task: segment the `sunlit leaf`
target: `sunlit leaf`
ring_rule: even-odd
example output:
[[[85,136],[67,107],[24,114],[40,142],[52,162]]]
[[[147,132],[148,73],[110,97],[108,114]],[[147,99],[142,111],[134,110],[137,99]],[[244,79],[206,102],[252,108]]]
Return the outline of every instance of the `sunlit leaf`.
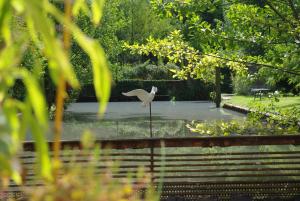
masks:
[[[77,31],[75,34],[76,39],[80,45],[89,55],[90,56],[93,68],[93,78],[96,95],[101,104],[100,106],[101,106],[99,110],[100,114],[103,114],[106,108],[106,106],[110,96],[111,80],[111,75],[109,70],[107,61],[105,57],[105,54],[103,50],[97,42],[90,39],[84,36],[81,32]]]
[[[92,6],[93,21],[95,24],[99,24],[100,21],[102,16],[102,10],[104,6],[105,0],[93,0],[92,3],[91,8]]]
[[[11,99],[5,101],[3,107],[5,115],[6,120],[9,126],[9,130],[11,135],[11,142],[13,146],[10,147],[11,150],[14,154],[19,149],[19,145],[20,141],[19,135],[20,123],[18,117],[18,113],[17,108],[15,102]]]
[[[92,39],[88,37],[76,26],[68,21],[66,21],[64,17],[60,14],[58,10],[50,4],[48,4],[47,8],[50,13],[55,16],[56,19],[67,24],[72,32],[74,36],[74,38],[81,47],[89,56],[91,60],[93,68],[93,78],[95,90],[97,98],[100,103],[99,114],[103,114],[105,110],[110,96],[111,80],[111,75],[108,66],[107,60],[105,56],[105,53],[100,45],[97,41]]]
[[[101,106],[99,111],[103,114],[110,94],[110,90],[111,78],[104,52],[100,45],[97,41],[87,37],[74,23],[67,21],[63,13],[48,1],[32,0],[28,1],[18,0],[0,0],[0,101],[4,108],[5,118],[5,125],[1,124],[0,153],[0,171],[1,177],[8,181],[11,177],[18,184],[21,182],[19,161],[16,158],[16,154],[20,149],[29,127],[34,140],[39,172],[41,176],[50,180],[52,179],[52,169],[50,160],[47,140],[45,134],[48,130],[47,104],[39,81],[39,76],[43,76],[40,66],[47,62],[50,72],[51,77],[53,82],[58,84],[59,76],[63,75],[67,83],[75,89],[79,84],[69,59],[69,55],[63,46],[62,41],[57,30],[62,26],[70,31],[83,50],[89,55],[93,66],[96,94]],[[88,3],[92,9],[92,19],[95,24],[99,24],[102,16],[102,9],[104,5],[104,0],[97,0],[89,2],[84,0],[76,0],[72,12],[77,16],[81,11],[88,15]],[[24,65],[20,65],[24,52],[34,46],[36,52],[44,58],[42,62],[32,61],[32,66],[37,65],[32,70],[25,70]],[[25,86],[26,90],[25,101],[20,101],[15,99],[11,99],[8,92],[20,79]],[[56,20],[53,19],[51,15],[55,16]]]
[[[0,3],[0,39],[3,37],[8,45],[11,41],[11,35],[10,26],[11,12],[10,1],[8,0],[1,0]]]
[[[88,7],[85,0],[79,0],[75,1],[75,2],[73,6],[72,11],[72,12],[74,16],[77,16],[80,12],[81,11],[86,14],[87,14],[88,10]]]
[[[5,69],[5,71],[9,73],[13,72],[12,68],[16,66],[20,60],[21,56],[23,52],[23,48],[22,48],[21,44],[23,41],[21,40],[17,42],[16,42],[13,44],[8,45],[4,47],[2,51],[0,53],[0,71],[1,69]],[[10,77],[4,77],[7,79],[12,78],[12,76],[8,76]],[[1,74],[0,77],[5,75]]]
[[[44,2],[37,0],[33,0],[26,3],[27,9],[27,15],[30,26],[31,31],[33,39],[36,39],[36,35],[40,34],[44,45],[43,49],[46,55],[49,60],[49,65],[51,72],[52,77],[57,84],[58,82],[58,78],[60,74],[63,74],[70,85],[75,88],[79,87],[79,83],[77,79],[73,69],[63,48],[61,41],[55,37],[55,28],[53,23],[49,19],[47,15],[40,8]],[[35,44],[38,46],[41,44]]]
[[[35,147],[37,156],[38,166],[38,170],[41,176],[45,178],[50,180],[52,179],[52,175],[50,159],[48,149],[48,144],[44,135],[45,133],[45,128],[37,122],[34,118],[30,118],[29,122],[30,122],[31,129],[33,138],[35,143]]]
[[[0,174],[1,172],[0,176],[7,176],[7,177],[10,176],[10,175],[12,171],[9,159],[10,159],[9,156],[10,155],[4,155],[4,154],[0,152]],[[2,145],[2,143],[0,140],[0,145]],[[0,178],[1,180],[1,177]]]
[[[39,121],[47,130],[47,108],[45,98],[39,85],[38,81],[26,71],[23,71],[22,76],[23,74],[23,80],[27,90],[29,100],[31,104],[36,116],[39,120]]]

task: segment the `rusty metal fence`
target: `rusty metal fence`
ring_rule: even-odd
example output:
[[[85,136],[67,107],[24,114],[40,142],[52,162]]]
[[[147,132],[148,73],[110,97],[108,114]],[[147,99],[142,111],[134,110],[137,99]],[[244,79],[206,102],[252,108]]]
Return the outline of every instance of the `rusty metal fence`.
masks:
[[[115,178],[119,178],[126,177],[128,172],[136,173],[141,166],[152,175],[153,184],[156,185],[163,181],[161,197],[162,200],[173,199],[198,200],[236,200],[236,197],[243,196],[247,196],[254,200],[278,199],[285,200],[296,200],[300,198],[300,145],[300,135],[289,136],[247,136],[225,137],[185,138],[162,138],[142,139],[108,140],[97,141],[103,148],[110,148],[110,154],[108,158],[102,158],[102,160],[120,160],[119,172],[114,175]],[[26,186],[38,185],[34,179],[35,176],[32,167],[35,162],[34,149],[34,145],[31,141],[24,143],[24,152],[21,156],[23,161],[23,165],[29,169],[28,175],[26,179]],[[63,149],[73,150],[74,153],[82,148],[78,141],[63,141],[62,144]],[[10,190],[6,193],[13,197],[21,197],[17,184],[11,183]],[[65,164],[71,160],[67,155],[61,158]],[[100,174],[103,165],[100,160],[98,166]],[[79,161],[83,163],[87,160],[83,157]],[[52,148],[52,142],[48,143]]]

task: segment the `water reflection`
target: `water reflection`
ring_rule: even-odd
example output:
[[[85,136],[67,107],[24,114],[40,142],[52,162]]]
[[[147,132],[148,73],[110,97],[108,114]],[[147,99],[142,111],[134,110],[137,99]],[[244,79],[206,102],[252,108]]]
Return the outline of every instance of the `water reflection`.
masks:
[[[106,120],[97,121],[92,119],[89,115],[88,118],[83,117],[86,115],[80,115],[72,114],[72,118],[65,120],[63,127],[63,139],[68,140],[80,139],[81,134],[87,129],[93,132],[97,139],[134,138],[145,138],[150,137],[150,125],[149,118],[141,117],[136,117],[124,119]],[[197,136],[197,134],[191,132],[186,128],[186,124],[190,121],[184,120],[165,119],[158,117],[154,117],[152,120],[152,125],[153,137],[172,137]]]
[[[88,129],[94,133],[97,139],[130,138],[143,138],[150,137],[149,118],[149,108],[141,106],[140,102],[113,102],[109,103],[103,120],[97,119],[98,103],[74,103],[69,106],[65,113],[65,118],[63,124],[63,140],[78,140],[84,131]],[[153,123],[152,121],[153,133],[153,137],[170,137],[199,136],[198,134],[192,133],[186,128],[186,124],[191,122],[192,120],[205,121],[212,121],[220,119],[226,120],[235,119],[242,119],[246,116],[242,114],[221,108],[215,108],[214,104],[210,102],[192,101],[169,102],[167,101],[163,102],[155,101],[152,105]],[[48,136],[48,140],[53,140],[53,134],[50,134],[53,127],[51,122]],[[27,140],[32,140],[30,134],[27,135]]]
[[[126,138],[145,138],[150,137],[149,118],[149,107],[141,107],[141,102],[111,102],[108,106],[103,120],[97,119],[98,103],[79,103],[71,104],[65,114],[65,118],[63,130],[63,139],[68,140],[80,139],[80,136],[85,129],[91,130],[95,135],[97,139]],[[199,136],[199,134],[192,133],[186,128],[186,124],[191,122],[193,120],[203,121],[205,120],[212,121],[220,119],[226,120],[235,119],[241,119],[245,117],[245,115],[221,108],[216,108],[214,104],[210,102],[200,101],[182,101],[178,102],[156,101],[152,103],[152,117],[153,137],[170,137]]]

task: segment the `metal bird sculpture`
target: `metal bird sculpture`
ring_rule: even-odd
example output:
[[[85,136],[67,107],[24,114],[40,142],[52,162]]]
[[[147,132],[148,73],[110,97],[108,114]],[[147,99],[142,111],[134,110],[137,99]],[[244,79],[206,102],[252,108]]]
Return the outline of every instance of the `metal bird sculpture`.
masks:
[[[157,87],[152,86],[151,92],[149,93],[146,91],[142,89],[137,89],[130,91],[126,93],[122,93],[123,95],[128,96],[137,96],[139,100],[143,101],[142,102],[142,105],[145,107],[149,105],[153,101],[155,94],[157,91]]]

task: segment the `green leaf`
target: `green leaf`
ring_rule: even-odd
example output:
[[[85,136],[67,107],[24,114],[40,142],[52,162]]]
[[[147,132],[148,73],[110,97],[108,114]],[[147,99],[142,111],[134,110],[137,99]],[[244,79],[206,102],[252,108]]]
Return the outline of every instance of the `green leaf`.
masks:
[[[20,123],[19,121],[17,107],[14,101],[15,100],[9,99],[5,101],[3,107],[5,116],[7,123],[9,126],[9,132],[11,136],[11,142],[13,146],[10,147],[10,149],[12,153],[16,153],[19,148],[20,144],[20,139],[19,135]]]
[[[64,50],[63,46],[60,40],[55,37],[55,28],[53,23],[41,8],[45,2],[38,0],[32,0],[26,3],[26,16],[28,17],[27,22],[33,40],[36,41],[36,36],[39,35],[44,45],[43,50],[45,54],[49,61],[49,65],[51,72],[52,79],[57,84],[59,75],[63,74],[70,85],[75,88],[79,87],[79,83],[77,79],[74,71],[71,65],[67,55]],[[37,46],[39,47],[40,45],[38,42]]]
[[[100,103],[100,105],[99,112],[101,116],[105,111],[107,104],[108,100],[109,102],[111,83],[111,75],[108,66],[107,60],[104,52],[100,45],[96,41],[92,40],[84,35],[81,31],[77,30],[76,29],[75,35],[75,39],[77,40],[79,44],[90,57],[92,63],[93,69],[93,78],[94,86],[97,98]]]
[[[32,114],[31,109],[30,107],[27,107],[27,105],[23,103],[21,104],[23,105],[19,106],[19,107],[22,114],[22,116],[20,124],[20,130],[19,132],[20,140],[23,142],[26,136],[26,133],[28,128],[30,116]]]
[[[86,36],[77,26],[70,22],[65,19],[63,15],[53,6],[51,4],[47,4],[47,9],[56,19],[64,24],[66,24],[73,34],[75,39],[80,46],[89,56],[91,60],[93,68],[93,73],[94,85],[97,99],[100,103],[99,112],[100,116],[104,113],[110,96],[111,82],[111,75],[108,67],[108,63],[106,58],[105,53],[100,44],[95,40]]]
[[[21,124],[20,123],[21,114],[18,113],[18,109],[22,106],[21,102],[11,99],[6,99],[3,104],[3,108],[5,121],[6,129],[7,127],[6,133],[2,134],[0,140],[0,158],[3,154],[2,160],[0,159],[0,165],[2,168],[0,168],[0,172],[3,173],[3,171],[8,173],[12,178],[17,184],[21,184],[21,180],[20,171],[21,171],[19,162],[15,156],[21,148],[22,141],[20,131]]]
[[[28,98],[35,114],[40,123],[44,126],[45,129],[47,129],[48,120],[47,115],[47,108],[45,98],[40,87],[38,82],[35,77],[34,77],[31,75],[26,71],[22,71],[23,81],[26,87],[27,92],[28,94]]]
[[[12,170],[11,167],[10,162],[7,155],[5,155],[0,152],[0,171],[2,175],[8,176],[12,174]],[[1,146],[2,144],[2,143],[0,144]]]
[[[5,39],[6,43],[10,43],[11,41],[10,21],[11,17],[11,10],[10,1],[8,0],[0,0],[0,39],[3,37]]]
[[[92,7],[93,20],[94,24],[98,25],[102,17],[102,13],[103,15],[102,11],[104,6],[105,0],[93,0],[92,2],[91,9]]]
[[[75,2],[73,6],[72,11],[72,12],[74,16],[77,16],[80,12],[81,11],[86,14],[88,13],[88,6],[86,4],[85,0],[79,0],[75,1]]]
[[[44,129],[43,125],[40,125],[38,120],[32,117],[31,117],[29,121],[31,128],[32,133],[35,144],[36,153],[37,153],[38,170],[41,176],[49,180],[52,180],[52,171],[49,154],[48,149],[48,144],[44,135],[45,133],[45,127]]]

